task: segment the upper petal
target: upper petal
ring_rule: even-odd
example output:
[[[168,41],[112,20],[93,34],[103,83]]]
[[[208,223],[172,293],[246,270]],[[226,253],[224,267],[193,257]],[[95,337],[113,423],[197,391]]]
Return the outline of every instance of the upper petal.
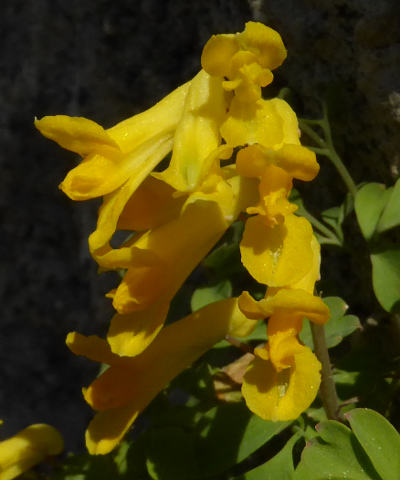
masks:
[[[46,116],[39,120],[36,118],[34,123],[37,129],[46,137],[58,143],[61,147],[79,154],[83,157],[94,152],[100,154],[107,152],[113,155],[117,154],[120,150],[118,144],[100,125],[93,121],[82,117],[72,117],[64,115],[58,115],[54,116]]]
[[[207,173],[204,163],[209,168],[212,162],[206,161],[209,156],[218,146],[220,142],[219,127],[227,107],[224,91],[220,81],[201,70],[191,82],[190,88],[186,99],[184,112],[175,134],[173,152],[169,166],[164,172],[152,174],[169,184],[179,191],[185,192],[194,190],[204,178]]]

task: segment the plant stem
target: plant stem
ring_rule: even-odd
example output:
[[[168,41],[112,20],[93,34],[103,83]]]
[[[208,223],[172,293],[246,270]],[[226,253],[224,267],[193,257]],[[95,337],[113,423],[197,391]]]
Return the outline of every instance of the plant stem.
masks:
[[[322,403],[328,419],[339,420],[339,404],[331,368],[329,355],[326,343],[324,326],[315,324],[310,321],[315,353],[322,365],[321,374],[321,384],[319,393],[322,401]]]
[[[334,232],[332,231],[321,222],[317,219],[304,208],[300,209],[299,208],[299,213],[311,223],[317,230],[324,235],[331,241],[332,241],[332,244],[341,245],[341,244]]]
[[[349,172],[343,163],[333,146],[330,146],[330,150],[327,156],[332,162],[342,178],[348,190],[354,199],[357,192],[357,188]]]
[[[357,188],[349,172],[342,161],[340,157],[336,151],[333,144],[332,134],[328,117],[327,107],[324,101],[323,105],[323,118],[321,122],[321,126],[323,130],[325,137],[326,141],[326,145],[330,151],[328,156],[341,176],[348,189],[350,193],[354,198],[357,192]]]
[[[299,125],[302,131],[317,144],[321,148],[312,148],[312,150],[319,154],[327,156],[331,161],[337,170],[353,198],[354,198],[357,192],[357,188],[350,174],[334,147],[333,143],[332,134],[329,122],[326,105],[323,103],[323,118],[315,121],[311,121],[304,119],[299,119]],[[325,138],[323,138],[310,126],[315,124],[322,128]]]
[[[313,140],[322,148],[326,148],[326,142],[306,123],[301,119],[299,119],[299,125],[301,130]]]

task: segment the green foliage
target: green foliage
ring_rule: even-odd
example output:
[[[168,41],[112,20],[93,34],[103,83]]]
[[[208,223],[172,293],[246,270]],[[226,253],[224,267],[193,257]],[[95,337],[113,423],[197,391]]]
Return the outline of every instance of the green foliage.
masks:
[[[325,421],[317,426],[318,435],[308,443],[303,451],[300,462],[295,471],[294,480],[316,480],[337,479],[360,480],[394,480],[400,478],[400,436],[386,419],[373,410],[363,409],[354,409],[346,415],[352,427],[352,431],[344,425],[334,421]]]
[[[199,449],[203,475],[207,476],[223,472],[245,459],[252,453],[288,426],[292,422],[276,422],[266,421],[252,414],[243,403],[222,405],[207,412],[204,418],[204,426],[199,433],[201,438]]]
[[[400,225],[400,178],[395,184],[395,185],[387,190],[388,194],[387,193],[386,203],[381,216],[378,223],[377,228],[377,232],[380,233],[384,232]]]
[[[389,312],[396,312],[400,311],[400,246],[382,251],[381,252],[371,253],[372,270],[373,286],[375,294],[380,303],[385,310]]]
[[[337,479],[362,480],[380,480],[373,467],[368,457],[362,448],[356,437],[349,428],[335,421],[326,421],[319,424],[317,429],[320,434],[308,443],[302,453],[301,460],[295,471],[294,480],[316,480]]]
[[[400,178],[394,186],[386,189],[384,185],[377,183],[368,183],[361,187],[357,193],[355,201],[355,210],[360,228],[365,238],[369,243],[370,255],[372,266],[372,277],[374,293],[382,307],[388,312],[397,312],[400,308],[400,247],[392,242],[388,242],[383,238],[382,234],[400,225]]]
[[[345,301],[338,297],[326,297],[323,300],[330,309],[331,317],[325,327],[325,332],[327,347],[331,348],[339,344],[344,338],[352,333],[361,326],[359,320],[355,315],[345,315],[348,308],[348,306]],[[310,322],[305,319],[302,330],[299,336],[303,343],[313,349],[313,343]]]
[[[360,228],[365,239],[370,240],[375,232],[377,226],[383,210],[386,204],[391,192],[385,188],[385,185],[378,183],[367,183],[358,190],[355,200],[355,210]]]
[[[280,452],[267,462],[251,470],[244,475],[240,477],[240,480],[293,480],[294,468],[292,455],[292,451],[295,444],[299,440],[299,435],[295,433]]]
[[[55,473],[51,478],[54,480],[107,480],[118,476],[118,467],[111,455],[103,456],[92,456],[87,454],[76,456],[69,456],[61,466],[60,470]]]
[[[232,283],[228,280],[224,280],[214,285],[197,288],[194,292],[191,299],[191,308],[193,312],[194,312],[207,305],[232,296]]]
[[[379,475],[385,480],[398,480],[400,477],[400,436],[393,427],[383,416],[372,410],[368,409],[354,409],[345,416],[349,422],[354,433],[369,457]]]

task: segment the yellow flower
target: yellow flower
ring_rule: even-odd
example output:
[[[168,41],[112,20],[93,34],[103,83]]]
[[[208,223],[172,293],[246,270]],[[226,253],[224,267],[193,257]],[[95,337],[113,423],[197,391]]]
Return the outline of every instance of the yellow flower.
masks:
[[[140,185],[167,154],[172,150],[174,133],[182,116],[186,97],[190,86],[190,82],[178,88],[151,108],[106,130],[96,123],[85,118],[60,115],[47,117],[35,121],[35,125],[43,135],[55,141],[62,147],[77,153],[84,158],[82,162],[68,173],[60,187],[72,200],[85,200],[101,196],[105,196],[97,230],[91,245],[93,251],[100,250],[106,246],[114,232],[120,215],[129,200]]]
[[[174,138],[174,144],[172,156],[169,166],[166,170],[160,173],[152,173],[155,177],[163,180],[180,192],[189,192],[197,189],[206,176],[214,158],[218,156],[217,148],[220,144],[221,139],[219,128],[228,107],[228,103],[223,89],[220,80],[211,76],[202,69],[192,80],[186,98],[182,117],[177,128]],[[228,159],[231,155],[231,151],[228,151],[228,155],[224,157]]]
[[[35,424],[26,428],[10,438],[0,442],[0,480],[10,480],[20,475],[28,470],[35,465],[40,463],[50,456],[59,454],[63,449],[63,440],[60,434],[54,427],[44,424]]]
[[[255,349],[255,358],[244,375],[242,389],[242,393],[250,410],[266,420],[279,421],[291,420],[296,418],[309,407],[317,394],[320,383],[320,374],[321,364],[309,348],[299,343],[296,337],[297,329],[291,328],[271,333],[268,326],[268,343],[263,347]]]
[[[164,328],[148,348],[141,354],[133,358],[121,357],[112,353],[107,342],[95,336],[85,337],[76,333],[70,333],[67,338],[67,345],[76,355],[84,355],[92,360],[110,365],[108,369],[84,391],[85,400],[98,412],[89,425],[86,435],[86,445],[91,454],[105,454],[111,451],[120,441],[140,413],[161,390],[176,376],[215,344],[228,334],[239,337],[248,335],[254,329],[256,322],[245,317],[238,308],[237,299],[231,298],[210,305]]]
[[[224,78],[222,85],[226,91],[234,91],[237,98],[243,102],[252,102],[258,100],[261,96],[261,87],[267,86],[273,79],[272,70],[280,66],[286,57],[286,50],[279,34],[274,30],[258,22],[247,22],[242,33],[213,35],[204,47],[201,60],[202,66],[210,75]]]
[[[134,356],[141,352],[154,338],[162,327],[168,311],[171,300],[191,272],[214,245],[242,210],[254,201],[254,180],[241,178],[237,175],[226,179],[216,176],[213,185],[207,184],[202,191],[196,192],[189,196],[180,215],[166,223],[133,237],[127,245],[109,252],[103,256],[100,263],[110,268],[127,268],[127,272],[113,295],[113,304],[118,313],[113,317],[107,337],[113,351],[121,355]],[[227,168],[224,173],[230,172]]]

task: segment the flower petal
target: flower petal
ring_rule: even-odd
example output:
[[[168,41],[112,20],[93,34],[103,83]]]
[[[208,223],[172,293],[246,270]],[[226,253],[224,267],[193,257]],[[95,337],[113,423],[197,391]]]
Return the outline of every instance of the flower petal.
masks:
[[[119,357],[112,353],[109,345],[106,341],[95,335],[87,336],[82,335],[77,332],[71,332],[67,335],[66,344],[71,351],[76,355],[81,355],[86,357],[93,361],[110,365],[111,365],[119,361]]]
[[[299,143],[299,135],[297,118],[295,114],[288,104],[283,100],[277,98],[269,100],[260,99],[256,102],[249,104],[234,98],[231,103],[230,109],[223,124],[220,129],[222,137],[224,138],[228,145],[234,147],[244,145],[257,143],[267,148],[279,149],[284,143]]]
[[[320,168],[317,162],[315,153],[309,149],[300,145],[292,144],[284,144],[280,149],[275,151],[274,158],[277,165],[283,169],[294,178],[305,181],[310,181],[314,179],[318,173]]]
[[[190,84],[189,82],[177,89],[148,110],[118,124],[114,127],[106,131],[96,123],[84,118],[63,116],[47,117],[35,122],[38,129],[46,136],[56,141],[65,148],[75,151],[85,158],[82,162],[68,173],[60,187],[72,200],[85,200],[110,193],[119,187],[132,175],[137,175],[138,168],[143,169],[143,163],[164,143],[172,140],[173,133],[181,118],[185,100]],[[171,143],[163,156],[171,149]],[[164,157],[157,159],[156,164]]]
[[[302,318],[305,317],[317,324],[324,324],[329,320],[330,312],[328,307],[321,298],[303,290],[297,289],[290,289],[282,288],[272,296],[268,296],[264,299],[258,302],[260,306],[263,310],[266,316],[284,315],[292,317]],[[274,333],[271,330],[270,334]],[[269,321],[269,328],[271,326]]]
[[[139,354],[146,349],[157,336],[164,324],[169,308],[170,298],[164,296],[150,305],[146,309],[132,312],[124,315],[118,313],[113,316],[107,335],[107,340],[113,352],[118,355],[133,357]]]
[[[269,360],[264,360],[256,356],[250,367],[244,376],[242,388],[242,393],[250,410],[265,420],[282,421],[296,419],[312,402],[317,394],[320,382],[320,363],[308,347],[297,346],[292,358],[292,366],[281,371],[277,371],[273,362]]]
[[[122,187],[105,197],[102,205],[99,210],[98,220],[96,230],[89,236],[89,247],[92,255],[97,262],[101,265],[101,256],[112,248],[105,249],[112,236],[116,230],[119,218],[131,196],[154,168],[170,150],[172,146],[172,139],[167,140],[165,139],[159,143],[146,144],[147,148],[140,147],[140,151],[133,157],[129,174],[129,179]],[[105,185],[103,181],[102,186]]]
[[[120,150],[118,144],[100,125],[93,121],[82,117],[72,117],[64,115],[56,115],[54,116],[46,116],[39,120],[35,119],[35,125],[42,135],[56,142],[62,147],[83,156],[93,153],[103,154],[105,151],[113,155],[117,154]]]
[[[237,38],[241,47],[252,52],[256,53],[258,59],[261,65],[272,70],[280,66],[286,58],[287,53],[279,33],[271,28],[259,22],[248,21],[245,25],[244,31],[238,34]]]
[[[107,134],[114,139],[124,154],[136,149],[141,144],[151,139],[171,134],[176,128],[181,119],[186,99],[191,83],[192,82],[188,82],[176,89],[150,108],[119,123],[107,130]]]
[[[117,230],[142,231],[148,230],[156,227],[171,220],[178,215],[186,198],[182,196],[178,197],[174,196],[175,190],[167,184],[151,176],[149,176],[132,195],[124,207],[118,219]]]
[[[51,455],[55,455],[60,454],[64,447],[63,440],[60,434],[54,427],[44,424],[35,424],[26,428],[10,438],[0,442],[0,480],[10,480],[20,475],[35,465],[41,462]]]
[[[166,170],[160,173],[152,173],[155,177],[164,181],[179,191],[186,192],[194,190],[200,183],[208,172],[204,165],[210,167],[212,162],[206,162],[207,157],[219,146],[220,142],[219,126],[225,114],[227,106],[225,98],[225,94],[219,79],[211,76],[202,69],[191,82],[190,88],[186,100],[183,115],[175,133],[173,153],[169,166]]]
[[[201,60],[202,68],[212,76],[227,77],[230,75],[230,63],[233,56],[239,49],[239,45],[234,34],[222,34],[218,35],[213,35],[207,42],[203,49]]]
[[[129,187],[125,191],[124,199],[126,204],[125,195],[132,193],[157,164],[168,154],[172,147],[172,134],[167,134],[153,138],[142,143],[134,150],[125,155],[116,159],[109,156],[97,155],[91,155],[87,157],[76,167],[69,172],[59,187],[73,200],[85,200],[108,194],[112,192],[122,185],[128,180]]]
[[[311,244],[313,234],[311,226],[306,219],[290,214],[285,217],[285,222],[270,229],[265,225],[261,216],[252,217],[247,220],[240,248],[243,264],[252,276],[259,282],[271,286],[277,287],[288,286],[304,277],[312,267],[313,261],[313,252]]]
[[[86,440],[88,449],[91,454],[105,454],[112,450],[119,442],[139,414],[162,389],[177,375],[216,343],[229,334],[233,336],[247,335],[255,328],[256,322],[247,319],[239,310],[237,304],[237,299],[231,298],[207,306],[183,319],[164,328],[148,348],[138,356],[131,359],[126,373],[116,374],[112,373],[108,375],[113,377],[115,381],[102,383],[101,377],[92,384],[91,398],[100,398],[96,389],[102,392],[106,384],[111,391],[108,395],[116,401],[118,391],[123,397],[120,402],[125,403],[129,397],[129,402],[123,406],[100,412],[94,418],[87,429]],[[130,374],[132,386],[127,389],[121,384],[128,382]]]

